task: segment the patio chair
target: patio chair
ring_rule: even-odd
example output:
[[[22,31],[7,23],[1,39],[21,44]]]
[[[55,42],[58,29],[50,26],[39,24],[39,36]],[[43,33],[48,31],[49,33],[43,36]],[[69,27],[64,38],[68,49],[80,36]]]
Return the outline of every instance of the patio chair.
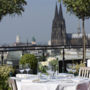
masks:
[[[80,67],[79,72],[79,77],[83,77],[90,78],[90,67]]]
[[[86,82],[88,83],[82,83],[78,84],[76,90],[90,90],[90,82]]]
[[[9,81],[9,85],[11,89],[12,90],[19,90],[17,89],[16,80],[14,79],[9,78],[8,83]]]

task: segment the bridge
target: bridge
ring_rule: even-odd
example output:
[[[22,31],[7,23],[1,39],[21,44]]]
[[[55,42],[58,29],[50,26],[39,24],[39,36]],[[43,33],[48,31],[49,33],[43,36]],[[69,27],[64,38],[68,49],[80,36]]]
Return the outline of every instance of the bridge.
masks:
[[[72,45],[73,46],[67,45],[29,45],[31,46],[25,45],[27,46],[0,46],[0,52],[4,52],[15,51],[19,51],[32,50],[45,50],[58,49],[72,49],[70,48],[75,49],[79,49],[83,47],[84,46]],[[87,44],[86,48],[90,48],[89,44],[88,46]]]
[[[83,48],[83,46],[79,46],[75,45],[71,46],[72,45],[29,45],[31,46],[27,45],[25,46],[0,46],[1,60],[3,65],[3,62],[4,56],[3,56],[5,52],[18,51],[22,51],[23,52],[29,50],[42,50],[43,52],[43,57],[44,55],[44,51],[47,50],[54,50],[58,49],[62,50],[62,52],[59,58],[60,61],[61,59],[63,68],[64,66],[65,59],[66,60],[70,60],[70,56],[72,60],[72,58],[75,59],[73,58],[78,59],[82,59],[83,54],[77,57],[78,53],[77,55],[71,55],[71,57],[68,53],[67,55],[65,50],[68,49],[77,49],[78,50]],[[90,49],[90,46],[87,45],[86,48],[89,49]],[[71,53],[72,53],[72,52],[71,51]]]

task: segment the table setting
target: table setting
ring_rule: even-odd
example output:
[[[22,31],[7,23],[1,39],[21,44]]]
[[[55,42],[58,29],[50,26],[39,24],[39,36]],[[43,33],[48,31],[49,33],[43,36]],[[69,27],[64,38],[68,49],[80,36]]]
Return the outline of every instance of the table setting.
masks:
[[[16,77],[11,77],[11,78],[16,80],[16,82],[18,90],[38,90],[36,89],[41,90],[84,90],[86,89],[77,89],[78,85],[79,87],[80,88],[79,84],[80,85],[86,87],[84,85],[88,86],[88,88],[90,88],[90,79],[86,78],[76,77],[73,76],[73,74],[62,73],[58,73],[57,78],[48,78],[48,75],[41,74],[39,78],[38,75],[28,74],[29,75],[25,74],[17,74]],[[21,79],[20,75],[23,76]],[[90,90],[90,89],[88,89],[86,90]],[[88,85],[89,83],[89,87]]]
[[[16,82],[18,90],[90,90],[90,79],[88,78],[83,77],[83,78],[78,76],[74,76],[74,74],[64,73],[59,73],[58,70],[58,66],[57,66],[58,64],[57,63],[59,62],[55,61],[51,61],[49,60],[50,63],[46,62],[39,63],[38,71],[37,75],[26,73],[28,74],[16,74],[16,77],[11,77],[11,78],[16,80]],[[29,68],[28,70],[30,70]]]

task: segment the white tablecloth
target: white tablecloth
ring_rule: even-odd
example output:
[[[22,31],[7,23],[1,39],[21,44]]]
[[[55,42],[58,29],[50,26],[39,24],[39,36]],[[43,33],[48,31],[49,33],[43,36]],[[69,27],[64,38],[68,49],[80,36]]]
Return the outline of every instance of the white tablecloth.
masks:
[[[67,78],[63,77],[65,78],[61,77],[60,77],[56,79],[52,79],[48,81],[46,80],[42,80],[34,82],[33,81],[37,79],[37,76],[32,77],[34,76],[30,77],[32,78],[25,78],[20,80],[16,79],[16,83],[17,83],[18,90],[90,90],[90,80],[85,78],[75,77],[70,77],[72,78],[68,77],[70,78],[66,77]],[[80,88],[83,87],[85,88]]]

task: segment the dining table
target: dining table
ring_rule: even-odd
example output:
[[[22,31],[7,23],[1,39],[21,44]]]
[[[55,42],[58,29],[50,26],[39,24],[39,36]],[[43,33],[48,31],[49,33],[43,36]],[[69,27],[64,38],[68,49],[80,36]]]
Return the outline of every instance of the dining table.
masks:
[[[16,81],[16,83],[18,90],[90,90],[90,79],[88,78],[84,78],[77,76],[72,75],[74,74],[60,73],[59,74],[53,77],[52,77],[48,75],[41,74],[41,75],[26,74],[17,74],[16,77],[10,77],[11,79],[15,79]]]

